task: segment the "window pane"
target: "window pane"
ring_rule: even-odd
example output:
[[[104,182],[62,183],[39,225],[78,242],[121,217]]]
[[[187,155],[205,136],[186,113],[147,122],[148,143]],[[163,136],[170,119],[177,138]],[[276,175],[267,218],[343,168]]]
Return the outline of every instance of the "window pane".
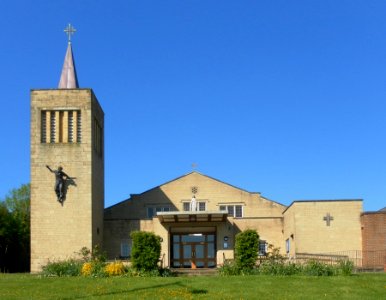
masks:
[[[233,217],[234,215],[234,206],[227,206],[228,210],[228,214]]]
[[[262,240],[260,240],[259,243],[259,255],[266,255],[266,241]]]
[[[220,212],[221,211],[226,210],[226,206],[222,205],[219,207]]]
[[[190,203],[188,202],[184,202],[183,205],[183,211],[190,211]]]
[[[241,218],[242,216],[242,207],[241,205],[237,205],[236,207],[235,205],[235,217]]]
[[[208,244],[208,249],[207,247],[208,253],[208,258],[215,258],[215,248],[214,243],[208,243],[207,246]]]
[[[121,257],[126,257],[124,258],[130,257],[131,253],[130,240],[122,240],[121,243]]]
[[[156,212],[161,212],[162,210],[162,208],[160,207],[156,207]]]
[[[191,234],[187,235],[182,235],[182,242],[203,242],[205,241],[205,237],[204,235],[196,234]]]
[[[153,218],[154,214],[153,208],[152,207],[148,207],[147,210],[147,214],[148,218]]]
[[[173,259],[179,259],[180,257],[180,244],[174,244],[173,247]]]
[[[204,202],[199,202],[199,211],[205,211],[206,209],[206,203]]]
[[[170,207],[163,207],[163,211],[168,212],[166,211],[170,211]]]

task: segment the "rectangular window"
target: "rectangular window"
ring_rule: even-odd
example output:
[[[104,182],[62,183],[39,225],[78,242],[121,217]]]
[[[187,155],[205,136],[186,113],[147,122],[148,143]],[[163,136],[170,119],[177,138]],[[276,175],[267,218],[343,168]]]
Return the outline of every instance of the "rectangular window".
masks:
[[[41,143],[80,143],[81,139],[81,114],[80,110],[42,110],[41,113]]]
[[[288,254],[290,251],[290,239],[287,239],[286,242],[286,253]]]
[[[196,203],[196,211],[206,211],[206,202],[202,201]],[[191,206],[191,202],[183,202],[183,211],[190,211],[192,210]]]
[[[47,119],[47,114],[42,112],[41,117],[41,143],[47,143],[47,122],[46,117]]]
[[[243,215],[242,210],[242,206],[240,205],[236,205],[235,208],[235,217],[237,218],[241,218]]]
[[[74,135],[73,137],[74,130],[73,125],[74,127],[73,114],[74,116],[73,111],[69,111],[68,114],[68,142],[71,143],[74,141]]]
[[[265,240],[259,240],[259,250],[258,254],[264,256],[267,254],[267,244]]]
[[[102,127],[96,118],[94,120],[94,126],[93,130],[94,132],[93,141],[94,149],[98,155],[102,156],[103,142],[103,131]]]
[[[154,210],[153,207],[147,207],[147,217],[149,218],[153,218],[154,214]]]
[[[234,206],[229,206],[227,207],[228,211],[228,214],[233,217],[234,217]]]
[[[221,205],[219,206],[220,210],[226,210],[228,211],[228,215],[235,218],[242,218],[243,216],[243,205]]]
[[[127,239],[123,239],[125,240],[121,240],[121,255],[120,253],[121,258],[129,258],[131,255],[131,240]]]
[[[168,206],[150,206],[152,207],[147,207],[147,214],[148,218],[154,218],[152,217],[156,216],[157,212],[166,212],[170,211],[170,207]]]
[[[183,205],[183,211],[190,211],[190,202],[184,202]]]

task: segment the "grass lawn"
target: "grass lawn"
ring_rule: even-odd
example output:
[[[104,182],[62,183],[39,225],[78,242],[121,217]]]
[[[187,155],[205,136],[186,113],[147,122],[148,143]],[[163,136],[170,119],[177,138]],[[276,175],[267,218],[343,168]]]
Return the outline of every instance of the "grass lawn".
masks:
[[[131,277],[89,278],[83,277],[49,278],[26,274],[0,274],[0,299],[308,299],[386,299],[386,273],[378,274],[364,274],[349,276],[317,277],[297,276],[280,277],[276,276],[240,276],[226,277],[212,276],[190,277],[171,277],[167,278],[153,277]]]

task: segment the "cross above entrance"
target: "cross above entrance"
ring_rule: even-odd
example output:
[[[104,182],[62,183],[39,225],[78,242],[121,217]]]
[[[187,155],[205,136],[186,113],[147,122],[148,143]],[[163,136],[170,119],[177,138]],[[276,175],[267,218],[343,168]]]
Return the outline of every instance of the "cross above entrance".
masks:
[[[323,217],[323,220],[326,221],[326,225],[329,226],[330,226],[330,221],[334,220],[333,216],[330,215],[330,213],[327,213],[325,217]]]

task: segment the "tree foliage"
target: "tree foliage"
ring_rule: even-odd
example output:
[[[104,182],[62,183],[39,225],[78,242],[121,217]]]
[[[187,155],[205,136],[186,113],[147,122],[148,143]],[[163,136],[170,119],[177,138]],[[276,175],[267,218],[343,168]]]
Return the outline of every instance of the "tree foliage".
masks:
[[[152,270],[157,269],[157,264],[159,260],[161,251],[161,238],[153,233],[149,232],[136,231],[131,233],[131,237],[133,242],[132,253],[132,261],[133,267],[139,270],[149,271]]]
[[[254,230],[249,229],[244,231],[237,234],[235,244],[235,258],[237,266],[242,269],[251,269],[255,266],[258,255],[259,237],[258,233]]]
[[[29,271],[30,261],[30,184],[23,184],[20,188],[11,190],[5,198],[5,199],[0,200],[0,271],[5,272],[22,272]]]

